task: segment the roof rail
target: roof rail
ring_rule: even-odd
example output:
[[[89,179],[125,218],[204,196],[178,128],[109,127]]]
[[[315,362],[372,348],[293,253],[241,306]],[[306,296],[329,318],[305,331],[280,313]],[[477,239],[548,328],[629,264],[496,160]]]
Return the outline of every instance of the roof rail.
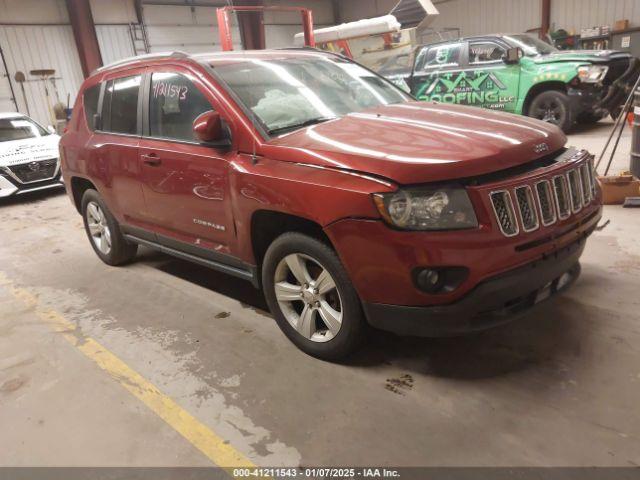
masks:
[[[169,52],[161,52],[145,54],[137,56],[124,58],[100,67],[91,73],[93,74],[118,66],[124,65],[142,60],[154,59],[169,58],[187,58],[190,56],[188,53],[181,51],[173,51]]]

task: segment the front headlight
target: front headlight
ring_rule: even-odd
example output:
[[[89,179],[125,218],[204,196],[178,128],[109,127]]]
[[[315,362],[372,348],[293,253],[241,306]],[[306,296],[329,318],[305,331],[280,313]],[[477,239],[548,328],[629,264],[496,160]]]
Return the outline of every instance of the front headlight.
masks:
[[[588,83],[597,83],[602,81],[606,75],[609,68],[605,66],[590,65],[578,67],[578,77],[581,82]]]
[[[472,205],[465,189],[461,187],[443,187],[441,188],[421,188],[403,189],[393,193],[375,194],[374,201],[380,213],[387,223],[395,227],[408,230],[449,230],[474,228],[479,225]]]

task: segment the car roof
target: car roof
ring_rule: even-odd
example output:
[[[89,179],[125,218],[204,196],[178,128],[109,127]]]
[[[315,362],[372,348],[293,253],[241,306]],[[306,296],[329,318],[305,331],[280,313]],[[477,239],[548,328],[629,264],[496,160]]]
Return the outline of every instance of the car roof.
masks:
[[[246,50],[190,54],[180,51],[154,53],[132,57],[125,58],[99,68],[93,72],[92,76],[98,73],[117,70],[121,68],[134,66],[135,64],[144,65],[150,63],[159,63],[180,61],[184,61],[207,64],[215,67],[227,64],[244,62],[251,59],[262,60],[281,58],[290,58],[308,56],[335,56],[336,54],[330,52],[326,52],[313,48],[297,48],[292,48],[261,50]]]

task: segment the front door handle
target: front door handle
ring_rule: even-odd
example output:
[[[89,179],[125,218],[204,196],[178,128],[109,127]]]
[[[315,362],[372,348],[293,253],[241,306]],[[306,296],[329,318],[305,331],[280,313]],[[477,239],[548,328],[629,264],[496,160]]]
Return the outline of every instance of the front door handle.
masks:
[[[146,165],[153,166],[158,166],[161,164],[161,160],[157,155],[152,153],[153,154],[145,154],[141,155],[141,157]]]

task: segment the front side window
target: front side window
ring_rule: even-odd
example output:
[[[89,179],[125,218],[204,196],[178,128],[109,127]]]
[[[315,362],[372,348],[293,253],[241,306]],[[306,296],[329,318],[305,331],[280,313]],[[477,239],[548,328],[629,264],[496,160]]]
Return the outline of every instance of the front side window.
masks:
[[[152,73],[149,106],[149,126],[150,136],[185,141],[197,141],[193,131],[193,123],[196,118],[203,113],[213,109],[209,102],[190,80],[181,74],[166,72]]]
[[[6,118],[0,119],[0,142],[3,142],[33,138],[45,136],[50,134],[48,131],[28,117],[16,117],[12,118]]]
[[[521,34],[517,35],[504,36],[504,40],[505,40],[514,47],[521,47],[525,55],[530,56],[544,55],[553,53],[559,51],[556,48],[538,39],[525,34]]]
[[[423,56],[418,62],[418,70],[425,70],[429,71],[441,68],[459,66],[462,49],[462,43],[457,43],[455,44],[451,44],[439,45],[429,48]]]
[[[83,102],[86,122],[89,129],[93,131],[94,121],[94,117],[97,112],[100,92],[101,84],[99,83],[85,90],[83,97]]]
[[[136,76],[126,77],[110,80],[107,84],[103,104],[103,122],[102,129],[113,133],[134,134],[138,134],[138,99],[141,81],[141,76]]]
[[[268,59],[252,58],[213,68],[226,85],[257,118],[265,127],[269,134],[282,133],[326,120],[340,117],[369,108],[410,101],[410,97],[376,74],[352,62],[336,57],[321,55],[305,55],[305,56]]]
[[[504,49],[498,45],[492,42],[479,42],[469,44],[469,63],[473,64],[493,62],[501,61],[506,53]]]

